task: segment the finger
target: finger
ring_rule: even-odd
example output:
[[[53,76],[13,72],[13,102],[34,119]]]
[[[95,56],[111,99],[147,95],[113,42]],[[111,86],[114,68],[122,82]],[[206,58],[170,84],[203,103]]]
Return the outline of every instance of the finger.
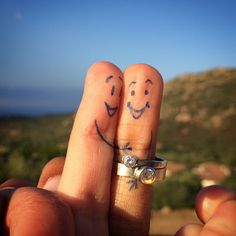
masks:
[[[92,66],[88,71],[85,82],[84,94],[76,116],[71,134],[64,168],[59,186],[58,191],[74,199],[75,203],[74,207],[76,215],[84,215],[78,222],[79,232],[84,235],[96,234],[97,230],[102,235],[106,235],[108,231],[107,221],[107,214],[109,205],[111,172],[113,159],[114,136],[116,131],[117,117],[120,99],[120,94],[122,86],[122,72],[113,64],[106,62],[99,62]],[[93,222],[95,227],[91,229],[90,223]]]
[[[65,159],[62,157],[56,157],[51,160],[45,165],[43,169],[39,180],[38,185],[39,188],[43,188],[52,191],[56,191],[58,187],[60,180],[61,175],[63,170]]]
[[[236,219],[236,200],[228,200],[219,205],[216,209],[213,215],[205,225],[202,230],[200,235],[203,236],[231,236],[235,236],[236,234],[236,229],[235,225]]]
[[[130,154],[135,156],[139,159],[154,159],[157,131],[157,127],[159,120],[161,102],[163,87],[163,83],[162,78],[158,71],[152,67],[144,64],[137,64],[131,66],[125,70],[124,75],[123,96],[121,104],[120,116],[119,118],[116,138],[118,146],[121,150],[120,155],[115,158],[120,162],[121,160],[121,156],[125,154]],[[129,232],[129,235],[147,235],[149,230],[150,214],[151,186],[138,183],[137,189],[132,189],[133,185],[126,183],[131,179],[126,177],[122,177],[114,175],[112,182],[111,211],[110,232],[114,235],[125,235]]]
[[[202,230],[200,235],[203,236],[207,235],[212,236],[210,235],[219,236],[232,236],[236,235],[236,229],[235,225],[236,219],[236,193],[226,188],[219,186],[212,186],[207,188],[200,192],[197,198],[196,211],[199,217],[205,224]]]
[[[200,233],[203,227],[202,225],[198,224],[188,224],[184,226],[181,229],[176,232],[175,236],[199,236]]]
[[[0,189],[11,187],[17,188],[27,186],[32,186],[32,183],[31,182],[27,180],[14,179],[11,179],[7,180],[0,185]]]
[[[69,207],[57,197],[57,196],[50,192],[45,190],[34,188],[28,187],[17,189],[12,196],[7,210],[6,220],[6,224],[8,228],[10,236],[32,236],[30,235],[39,236],[52,236],[50,235],[61,236],[67,235],[70,236],[74,236],[74,232],[75,230],[73,222],[73,217]]]
[[[236,200],[236,193],[229,189],[221,186],[210,186],[201,190],[198,195],[196,199],[196,207],[195,205],[196,212],[200,220],[204,223],[206,223],[214,214],[217,208],[224,202],[231,200]]]

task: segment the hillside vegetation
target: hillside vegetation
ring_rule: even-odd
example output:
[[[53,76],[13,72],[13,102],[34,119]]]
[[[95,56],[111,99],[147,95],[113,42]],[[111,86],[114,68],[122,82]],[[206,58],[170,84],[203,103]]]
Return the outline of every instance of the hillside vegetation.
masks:
[[[183,162],[191,166],[204,161],[214,161],[236,166],[236,147],[235,143],[236,139],[236,69],[226,69],[220,68],[197,74],[188,74],[177,78],[166,84],[165,88],[163,104],[161,112],[161,123],[159,131],[159,139],[158,150],[172,160]]]
[[[67,115],[54,115],[39,117],[5,117],[0,119],[0,182],[8,178],[29,178],[36,182],[43,165],[51,158],[57,156],[65,156],[67,144],[72,125],[73,117],[72,113]]]

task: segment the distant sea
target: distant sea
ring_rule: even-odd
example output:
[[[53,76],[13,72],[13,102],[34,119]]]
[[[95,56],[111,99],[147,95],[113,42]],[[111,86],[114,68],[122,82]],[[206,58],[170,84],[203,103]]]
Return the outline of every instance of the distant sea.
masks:
[[[58,114],[58,115],[62,114],[73,113],[76,111],[76,108],[72,109],[63,109],[58,108],[56,109],[50,108],[50,109],[42,107],[36,109],[32,108],[22,108],[14,107],[16,108],[8,109],[0,109],[0,117],[13,117],[18,116],[29,117],[49,115],[53,115]]]
[[[40,89],[10,88],[6,88],[0,87],[0,116],[14,116],[18,115],[27,116],[35,116],[51,114],[56,114],[74,112],[76,111],[81,99],[82,95],[82,88],[62,89],[63,88],[57,89],[46,90]]]

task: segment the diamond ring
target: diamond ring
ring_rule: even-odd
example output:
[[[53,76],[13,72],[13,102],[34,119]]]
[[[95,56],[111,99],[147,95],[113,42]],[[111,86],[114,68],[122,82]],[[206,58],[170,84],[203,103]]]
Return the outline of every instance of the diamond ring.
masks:
[[[122,176],[129,177],[140,181],[141,183],[146,184],[152,184],[156,181],[160,181],[165,179],[166,169],[167,165],[167,161],[157,157],[153,160],[139,160],[136,158],[132,156],[129,155],[122,158],[122,163],[114,162],[114,170],[117,175]]]
[[[122,157],[122,162],[127,168],[131,168],[144,166],[149,165],[147,166],[152,166],[152,167],[160,169],[161,168],[166,168],[167,166],[167,161],[159,157],[155,157],[155,159],[151,160],[140,160],[135,157],[130,155],[127,155]]]

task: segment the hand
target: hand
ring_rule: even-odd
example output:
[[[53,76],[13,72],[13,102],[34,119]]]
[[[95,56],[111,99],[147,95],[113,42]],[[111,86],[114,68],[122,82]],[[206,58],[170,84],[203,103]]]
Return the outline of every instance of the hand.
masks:
[[[55,158],[44,167],[37,188],[29,187],[21,187],[29,184],[16,180],[11,180],[0,186],[5,189],[0,192],[0,212],[4,217],[3,227],[6,235],[10,232],[12,236],[66,235],[70,236],[85,235],[148,235],[150,216],[150,206],[151,186],[139,184],[137,189],[129,188],[134,186],[127,183],[128,179],[112,174],[112,165],[114,160],[119,160],[121,154],[128,153],[135,155],[141,159],[153,158],[155,151],[156,136],[162,92],[162,80],[160,75],[156,70],[149,66],[141,64],[132,66],[126,69],[123,75],[115,65],[101,61],[91,67],[86,78],[84,95],[79,109],[76,116],[70,139],[65,164],[63,158]],[[235,195],[228,190],[220,188],[218,196],[213,190],[214,199],[208,201],[211,191],[201,192],[198,198],[197,211],[200,217],[206,224],[203,229],[207,231],[209,223],[218,235],[236,235],[232,222],[236,218],[231,209],[230,218],[227,212],[218,212],[218,205],[230,204],[235,206]],[[176,235],[198,235],[201,226],[189,225],[180,230]],[[223,223],[228,227],[218,228],[218,221]],[[213,207],[204,207],[206,202]],[[15,188],[5,188],[10,186]],[[218,219],[213,221],[208,219]]]
[[[232,236],[236,235],[236,193],[226,188],[219,186],[209,186],[211,187],[204,188],[198,195],[196,199],[196,203],[195,210],[199,218],[203,223],[203,225],[197,224],[188,224],[182,227],[176,234],[176,236]]]
[[[163,86],[161,75],[153,67],[143,64],[138,64],[128,67],[123,74],[114,64],[106,62],[98,62],[89,69],[85,82],[84,94],[74,122],[69,143],[65,164],[59,159],[54,160],[45,167],[38,185],[39,188],[25,187],[14,190],[5,190],[4,194],[12,195],[6,213],[6,228],[10,230],[10,235],[24,236],[53,235],[148,235],[150,215],[151,186],[133,183],[127,183],[131,178],[117,176],[112,173],[113,162],[119,160],[123,154],[131,154],[136,156],[140,159],[154,158],[156,140]],[[14,186],[13,183],[7,186]],[[64,168],[62,173],[63,164]]]
[[[11,218],[12,223],[7,225],[12,227],[11,232],[15,224],[21,224],[26,227],[22,235],[42,235],[45,231],[42,233],[40,218],[42,222],[47,222],[48,227],[48,235],[75,235],[73,231],[74,224],[74,220],[71,214],[71,210],[65,202],[60,201],[58,197],[43,190],[38,189],[38,193],[35,188],[27,188],[22,188],[15,191],[14,198],[11,199],[11,206],[13,205],[13,211],[12,207],[8,209],[7,215],[8,215],[7,219]],[[211,186],[203,189],[198,195],[196,201],[196,211],[203,224],[188,224],[182,227],[175,235],[178,236],[234,236],[236,232],[235,222],[236,218],[236,193],[230,190],[220,186]],[[45,187],[53,190],[57,188],[64,163],[64,158],[55,158],[44,167],[39,183],[39,185],[43,185],[46,181],[48,177],[53,179]],[[4,182],[0,187],[0,213],[2,213],[4,200],[8,202],[14,190],[13,187],[17,188],[29,185],[29,183],[21,180],[12,180]],[[24,205],[25,209],[25,215],[23,215],[21,211]],[[21,235],[17,229],[13,235]],[[32,211],[32,207],[38,211],[30,213]],[[2,232],[2,235],[9,235]],[[15,210],[20,207],[19,211]],[[31,227],[31,221],[33,225]]]

